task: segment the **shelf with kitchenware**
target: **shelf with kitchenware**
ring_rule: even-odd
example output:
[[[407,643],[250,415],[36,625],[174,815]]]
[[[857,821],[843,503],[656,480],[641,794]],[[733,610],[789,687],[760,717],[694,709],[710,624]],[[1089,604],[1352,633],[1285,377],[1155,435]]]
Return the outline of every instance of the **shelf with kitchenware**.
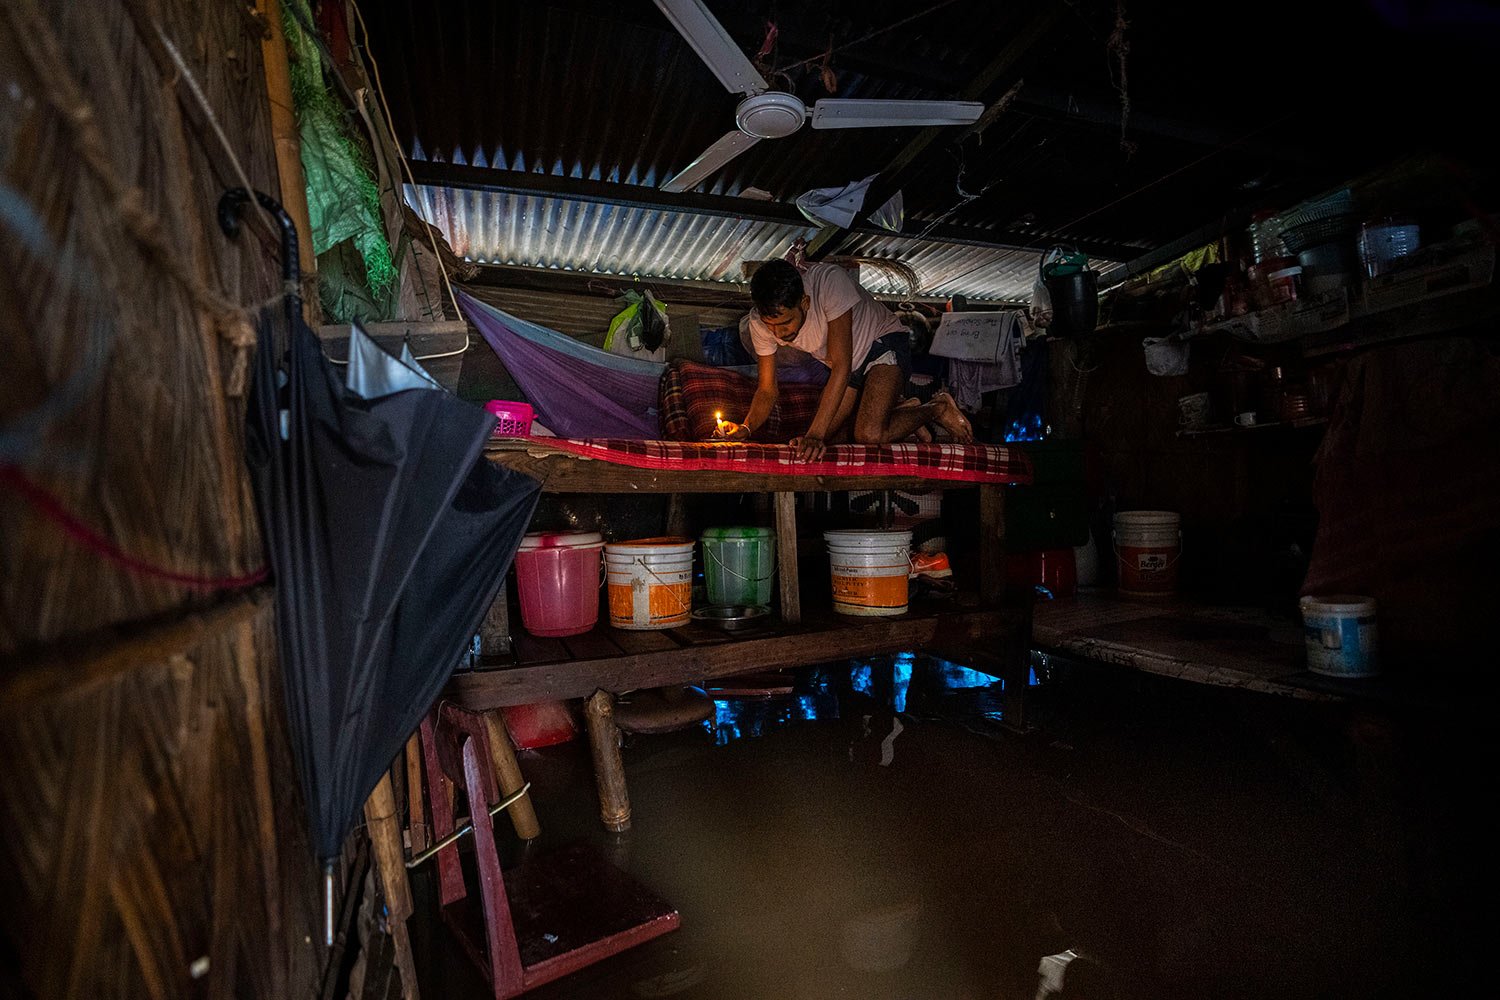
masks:
[[[1201,324],[1176,336],[1183,339],[1224,333],[1250,343],[1271,344],[1300,340],[1305,355],[1329,353],[1393,339],[1417,337],[1459,328],[1500,314],[1500,298],[1493,289],[1496,246],[1473,235],[1421,249],[1403,260],[1402,265],[1363,280],[1357,287],[1332,287],[1310,295],[1285,286],[1285,300],[1237,315]],[[1269,277],[1285,282],[1297,276],[1278,273]]]
[[[1208,425],[1201,427],[1181,428],[1176,433],[1178,437],[1193,437],[1213,435],[1241,435],[1253,432],[1299,430],[1325,427],[1330,419],[1322,415],[1301,417],[1291,419],[1243,424],[1237,423]]]

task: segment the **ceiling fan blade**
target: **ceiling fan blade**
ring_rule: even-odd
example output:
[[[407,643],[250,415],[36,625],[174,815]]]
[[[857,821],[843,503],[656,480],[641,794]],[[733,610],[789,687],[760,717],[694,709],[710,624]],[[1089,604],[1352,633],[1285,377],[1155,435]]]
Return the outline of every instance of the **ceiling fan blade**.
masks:
[[[694,160],[690,165],[661,185],[661,190],[671,192],[687,191],[760,141],[757,137],[736,130],[728,133],[714,143]]]
[[[655,0],[656,4],[699,57],[729,91],[748,95],[768,90],[769,86],[735,41],[700,0]]]
[[[961,101],[893,100],[825,99],[814,103],[810,126],[815,129],[827,129],[893,126],[930,126],[970,124],[978,120],[984,110],[983,103]]]

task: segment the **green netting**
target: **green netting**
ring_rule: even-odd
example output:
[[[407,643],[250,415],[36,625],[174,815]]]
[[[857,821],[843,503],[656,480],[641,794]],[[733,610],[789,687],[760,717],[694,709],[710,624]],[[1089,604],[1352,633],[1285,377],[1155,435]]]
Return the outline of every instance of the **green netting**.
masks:
[[[346,115],[327,90],[317,43],[302,26],[313,24],[307,0],[282,0],[282,19],[288,46],[292,92],[298,123],[315,255],[321,256],[345,240],[351,241],[363,262],[368,289],[375,300],[385,300],[397,276],[380,209],[379,193],[367,155],[346,123]],[[332,319],[344,321],[355,318],[335,315]]]

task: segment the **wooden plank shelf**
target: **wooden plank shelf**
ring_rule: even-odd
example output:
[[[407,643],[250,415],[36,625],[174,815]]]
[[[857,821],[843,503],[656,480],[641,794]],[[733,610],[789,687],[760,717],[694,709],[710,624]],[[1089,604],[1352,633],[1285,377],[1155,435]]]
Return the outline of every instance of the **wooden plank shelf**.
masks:
[[[1310,688],[1298,679],[1305,674],[1305,649],[1300,626],[1255,609],[1207,607],[1178,600],[1133,600],[1099,592],[1036,605],[1033,628],[1034,645],[1043,651],[1201,684],[1242,689],[1306,700],[1337,700],[1335,695]]]
[[[658,632],[632,632],[601,626],[584,635],[563,640],[538,639],[519,632],[514,662],[460,672],[451,679],[445,697],[471,712],[549,700],[587,697],[599,689],[614,692],[676,684],[693,684],[756,671],[917,649],[963,657],[969,663],[1023,662],[1023,657],[1004,656],[1005,646],[1022,640],[1025,610],[982,606],[974,596],[960,595],[951,600],[913,606],[906,616],[891,618],[861,618],[814,611],[800,625],[777,621],[737,634],[699,624]]]
[[[1193,437],[1230,434],[1235,435],[1268,430],[1284,430],[1305,429],[1324,426],[1330,421],[1327,416],[1297,418],[1290,421],[1273,421],[1246,426],[1234,425],[1214,425],[1191,429],[1181,429],[1176,432],[1177,437]]]

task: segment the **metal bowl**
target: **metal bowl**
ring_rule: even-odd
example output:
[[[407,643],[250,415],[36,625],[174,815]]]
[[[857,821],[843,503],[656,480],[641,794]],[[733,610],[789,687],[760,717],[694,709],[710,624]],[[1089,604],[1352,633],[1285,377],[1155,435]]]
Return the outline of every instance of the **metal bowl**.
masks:
[[[771,614],[768,607],[757,605],[729,605],[703,608],[693,612],[692,617],[696,621],[729,631],[736,631],[752,627],[764,621]]]

